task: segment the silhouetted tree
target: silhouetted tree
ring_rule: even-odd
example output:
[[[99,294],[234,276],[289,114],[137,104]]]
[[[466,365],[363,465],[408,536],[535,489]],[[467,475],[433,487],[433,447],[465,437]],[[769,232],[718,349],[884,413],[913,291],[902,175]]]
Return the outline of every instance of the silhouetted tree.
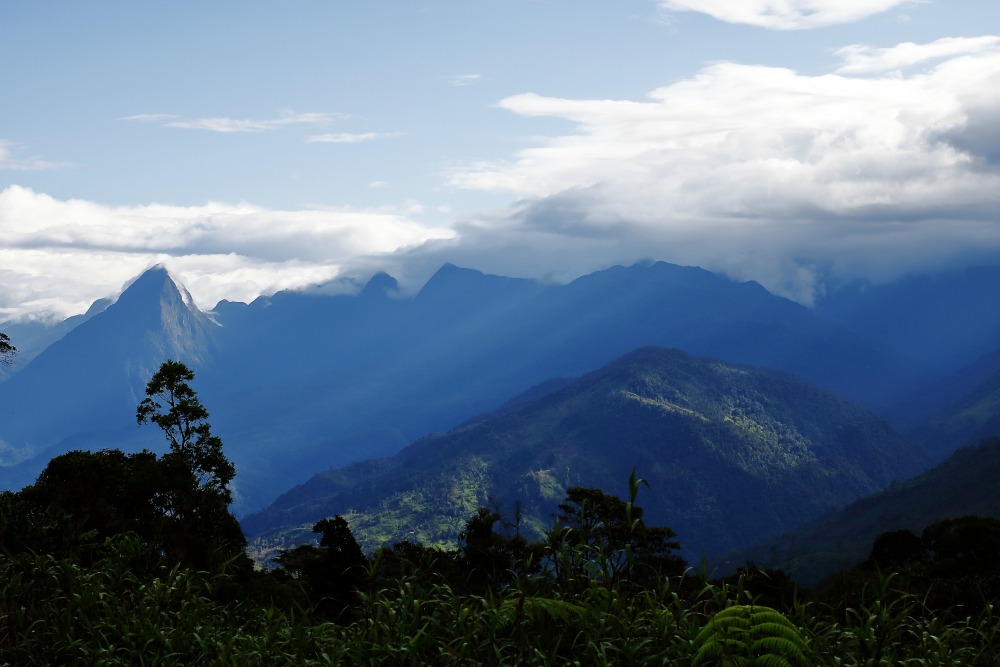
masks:
[[[585,581],[600,577],[609,587],[628,580],[633,585],[646,585],[659,578],[682,573],[686,566],[684,560],[673,553],[680,545],[673,530],[666,527],[647,527],[642,519],[643,509],[634,503],[639,484],[645,483],[636,479],[634,473],[630,479],[630,498],[628,502],[594,488],[570,487],[563,503],[559,505],[556,525],[549,534],[550,561],[557,576],[568,580]]]
[[[463,574],[463,579],[460,583],[476,593],[482,593],[489,589],[496,592],[513,582],[518,575],[525,574],[532,568],[529,557],[530,547],[525,539],[517,533],[509,537],[495,531],[496,524],[501,521],[501,515],[487,508],[479,508],[476,513],[469,519],[459,537],[461,543],[458,560],[458,564]]]
[[[874,541],[869,559],[869,564],[883,570],[888,570],[912,563],[918,563],[924,559],[925,550],[921,538],[907,529],[888,531],[881,534]]]
[[[209,414],[189,384],[195,374],[182,363],[168,359],[153,376],[146,387],[146,397],[137,408],[137,421],[140,425],[151,422],[159,426],[166,436],[170,449],[160,460],[161,490],[153,495],[153,502],[164,518],[164,541],[177,561],[193,567],[213,570],[235,561],[245,568],[248,561],[243,553],[246,540],[236,520],[229,511],[231,492],[228,486],[235,474],[234,466],[223,453],[221,439],[212,434],[207,418]]]
[[[368,563],[347,522],[341,515],[317,521],[312,530],[321,535],[319,546],[303,545],[284,552],[275,559],[276,563],[292,576],[305,584],[309,597],[322,613],[339,617],[348,612],[357,601],[357,592],[364,580]]]
[[[150,422],[157,424],[163,431],[169,443],[171,453],[183,459],[197,477],[199,485],[225,497],[227,504],[232,500],[228,486],[235,474],[234,465],[223,455],[221,439],[213,435],[208,420],[209,414],[189,384],[195,373],[182,363],[169,360],[164,362],[148,383],[145,391],[146,397],[137,408],[137,421],[140,425]]]

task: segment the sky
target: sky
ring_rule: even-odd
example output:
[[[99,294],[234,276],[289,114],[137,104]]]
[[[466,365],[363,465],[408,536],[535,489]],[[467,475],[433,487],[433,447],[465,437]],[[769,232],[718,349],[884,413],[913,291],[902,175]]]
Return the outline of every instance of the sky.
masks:
[[[283,289],[349,290],[379,270],[391,273],[410,294],[445,262],[493,273],[560,283],[607,266],[653,260],[703,266],[808,304],[851,280],[882,282],[911,274],[1000,260],[1000,2],[983,0],[328,0],[138,3],[124,0],[14,0],[0,3],[0,320],[67,317],[112,294],[149,266],[165,264],[206,311],[222,299],[245,301]]]

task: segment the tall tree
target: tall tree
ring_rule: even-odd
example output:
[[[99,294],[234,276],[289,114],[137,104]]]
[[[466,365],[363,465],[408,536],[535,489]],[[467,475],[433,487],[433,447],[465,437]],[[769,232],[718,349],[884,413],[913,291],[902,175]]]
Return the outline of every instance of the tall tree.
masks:
[[[151,422],[162,428],[171,450],[161,458],[161,468],[165,483],[164,490],[153,498],[160,512],[171,520],[166,523],[166,542],[174,547],[176,559],[182,563],[213,570],[236,558],[244,565],[246,540],[236,520],[228,510],[232,497],[229,485],[235,474],[234,466],[223,453],[221,439],[212,434],[207,411],[189,384],[194,378],[194,372],[180,362],[169,360],[162,364],[146,386],[146,397],[137,408],[137,421],[140,425]]]
[[[151,422],[159,426],[164,432],[170,446],[171,452],[186,462],[197,477],[199,485],[223,496],[228,504],[232,499],[228,486],[235,474],[234,465],[223,455],[221,439],[211,433],[211,428],[208,422],[209,413],[188,383],[194,379],[194,372],[181,362],[169,360],[164,362],[148,383],[145,391],[146,397],[137,407],[137,421],[140,425]]]

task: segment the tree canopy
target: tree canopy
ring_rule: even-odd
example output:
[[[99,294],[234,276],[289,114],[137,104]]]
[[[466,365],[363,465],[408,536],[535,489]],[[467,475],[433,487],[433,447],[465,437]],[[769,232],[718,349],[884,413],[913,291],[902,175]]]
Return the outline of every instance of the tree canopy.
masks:
[[[145,390],[146,396],[137,408],[137,421],[140,425],[151,422],[159,426],[163,431],[169,443],[171,454],[184,460],[197,477],[199,485],[225,498],[227,505],[231,500],[231,493],[228,486],[235,474],[234,465],[223,455],[221,439],[212,434],[208,420],[209,414],[189,384],[194,378],[194,372],[181,362],[169,360],[164,362],[148,383]]]

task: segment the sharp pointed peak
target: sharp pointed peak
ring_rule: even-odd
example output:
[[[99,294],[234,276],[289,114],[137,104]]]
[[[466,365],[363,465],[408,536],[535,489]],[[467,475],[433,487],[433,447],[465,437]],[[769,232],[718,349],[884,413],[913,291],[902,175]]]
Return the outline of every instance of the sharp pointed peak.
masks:
[[[163,282],[169,279],[172,282],[176,283],[164,264],[159,263],[149,267],[124,283],[121,293],[125,293],[139,283],[151,284],[155,282]]]
[[[176,294],[186,306],[194,310],[199,310],[190,294],[181,282],[173,276],[164,264],[158,263],[148,268],[125,284],[120,294],[115,298],[115,303],[136,296],[154,293],[163,293]]]

